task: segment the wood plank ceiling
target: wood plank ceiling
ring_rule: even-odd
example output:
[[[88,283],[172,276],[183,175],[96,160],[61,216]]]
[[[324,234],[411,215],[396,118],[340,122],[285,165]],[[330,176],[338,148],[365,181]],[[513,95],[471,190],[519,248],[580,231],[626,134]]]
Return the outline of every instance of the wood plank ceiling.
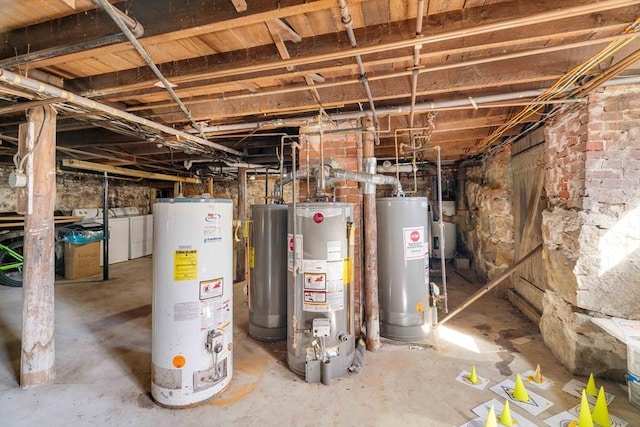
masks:
[[[433,161],[432,151],[420,151],[420,147],[439,145],[446,161],[453,163],[483,152],[535,125],[561,104],[580,102],[591,89],[589,82],[635,77],[640,73],[636,61],[640,42],[634,38],[640,11],[640,0],[547,0],[525,1],[487,0],[200,0],[132,0],[112,3],[145,29],[137,39],[186,108],[181,108],[102,7],[89,0],[0,0],[0,143],[0,162],[9,164],[16,149],[17,124],[24,121],[26,109],[50,102],[58,109],[58,159],[72,158],[156,172],[204,176],[228,170],[239,162],[278,167],[277,153],[283,133],[297,135],[300,127],[326,120],[338,121],[369,115],[377,120],[380,142],[375,151],[379,159],[394,159],[397,145],[401,161]],[[509,128],[501,127],[532,101],[535,107]],[[19,76],[47,83],[29,88]],[[91,107],[91,101],[107,106],[107,110]],[[596,60],[587,61],[598,52],[605,52]],[[555,85],[564,75],[567,85]],[[193,141],[185,140],[182,133],[193,135]],[[165,127],[148,126],[149,121]],[[347,24],[354,30],[350,38]]]

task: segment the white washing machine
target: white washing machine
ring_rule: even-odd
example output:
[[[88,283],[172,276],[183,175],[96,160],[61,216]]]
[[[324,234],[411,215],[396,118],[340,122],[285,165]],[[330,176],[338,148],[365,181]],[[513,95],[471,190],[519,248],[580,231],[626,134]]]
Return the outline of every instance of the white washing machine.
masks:
[[[131,259],[151,255],[153,247],[153,215],[149,214],[130,217],[130,237],[129,258]]]
[[[108,222],[109,232],[109,264],[112,264],[129,260],[129,218],[117,218],[111,209]],[[82,222],[86,222],[104,224],[103,212],[101,208],[80,208],[72,210],[72,215],[77,216],[83,216]],[[104,243],[101,247],[100,265],[103,265],[103,251]]]
[[[121,207],[119,208],[113,208],[112,210],[116,218],[128,218],[129,222],[129,242],[128,255],[129,259],[134,259],[152,254],[153,244],[153,215],[140,215],[137,207]]]

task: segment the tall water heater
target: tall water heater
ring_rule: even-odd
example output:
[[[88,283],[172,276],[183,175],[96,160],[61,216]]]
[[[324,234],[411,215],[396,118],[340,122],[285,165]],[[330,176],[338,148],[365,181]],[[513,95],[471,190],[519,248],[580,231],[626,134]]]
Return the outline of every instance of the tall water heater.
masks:
[[[287,358],[290,369],[304,376],[307,382],[322,382],[327,384],[334,378],[344,374],[353,362],[355,342],[353,309],[354,293],[352,283],[353,259],[352,252],[354,231],[353,226],[353,205],[349,203],[301,203],[296,206],[295,213],[293,206],[289,206],[287,247],[288,289],[288,330],[287,339],[288,351]]]
[[[380,335],[397,340],[410,341],[424,339],[431,330],[437,313],[436,308],[431,305],[429,278],[429,222],[428,199],[419,197],[392,197],[376,199],[378,242],[378,270],[380,317]]]
[[[278,341],[285,340],[287,336],[287,259],[287,220],[288,206],[279,204],[253,205],[249,263],[250,271],[250,282],[248,287],[249,313],[249,335],[257,340],[266,341]]]
[[[233,315],[232,240],[232,200],[203,198],[177,198],[173,199],[159,199],[154,208],[153,291],[152,316],[152,374],[151,393],[156,402],[166,407],[184,407],[206,400],[222,390],[229,384],[232,374]]]

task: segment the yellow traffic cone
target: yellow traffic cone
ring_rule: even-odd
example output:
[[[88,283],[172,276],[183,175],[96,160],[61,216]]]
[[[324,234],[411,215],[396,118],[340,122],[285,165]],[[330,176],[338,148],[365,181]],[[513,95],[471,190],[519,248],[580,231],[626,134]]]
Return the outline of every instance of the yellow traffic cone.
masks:
[[[537,383],[538,384],[540,384],[544,382],[544,380],[541,374],[540,367],[539,363],[536,368],[535,372],[533,376],[533,381]]]
[[[579,411],[578,427],[594,427],[593,421],[590,410],[585,390],[582,391],[580,413]]]
[[[597,395],[597,391],[594,378],[593,373],[591,373],[586,387],[586,393],[590,395],[595,397]]]
[[[475,366],[472,366],[470,375],[465,378],[473,384],[478,384],[480,383],[480,379],[477,377],[476,370]]]
[[[601,386],[599,390],[598,394],[592,415],[593,422],[597,423],[601,427],[611,427],[611,421],[609,416],[604,387]]]
[[[513,393],[513,397],[517,400],[522,402],[526,402],[530,399],[527,391],[525,387],[519,374],[516,374],[515,388],[514,389]]]
[[[505,426],[509,426],[510,427],[515,425],[514,421],[512,419],[510,412],[510,408],[508,399],[506,399],[504,405],[504,407],[499,419],[499,422]]]
[[[494,406],[492,404],[488,413],[486,421],[484,427],[497,427],[497,423]]]

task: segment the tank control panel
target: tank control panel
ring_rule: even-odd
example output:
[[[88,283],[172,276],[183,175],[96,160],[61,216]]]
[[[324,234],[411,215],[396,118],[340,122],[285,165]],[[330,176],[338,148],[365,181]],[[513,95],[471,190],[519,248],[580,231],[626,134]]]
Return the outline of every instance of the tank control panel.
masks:
[[[331,330],[331,322],[329,318],[314,318],[312,321],[312,331],[314,337],[329,337]]]

